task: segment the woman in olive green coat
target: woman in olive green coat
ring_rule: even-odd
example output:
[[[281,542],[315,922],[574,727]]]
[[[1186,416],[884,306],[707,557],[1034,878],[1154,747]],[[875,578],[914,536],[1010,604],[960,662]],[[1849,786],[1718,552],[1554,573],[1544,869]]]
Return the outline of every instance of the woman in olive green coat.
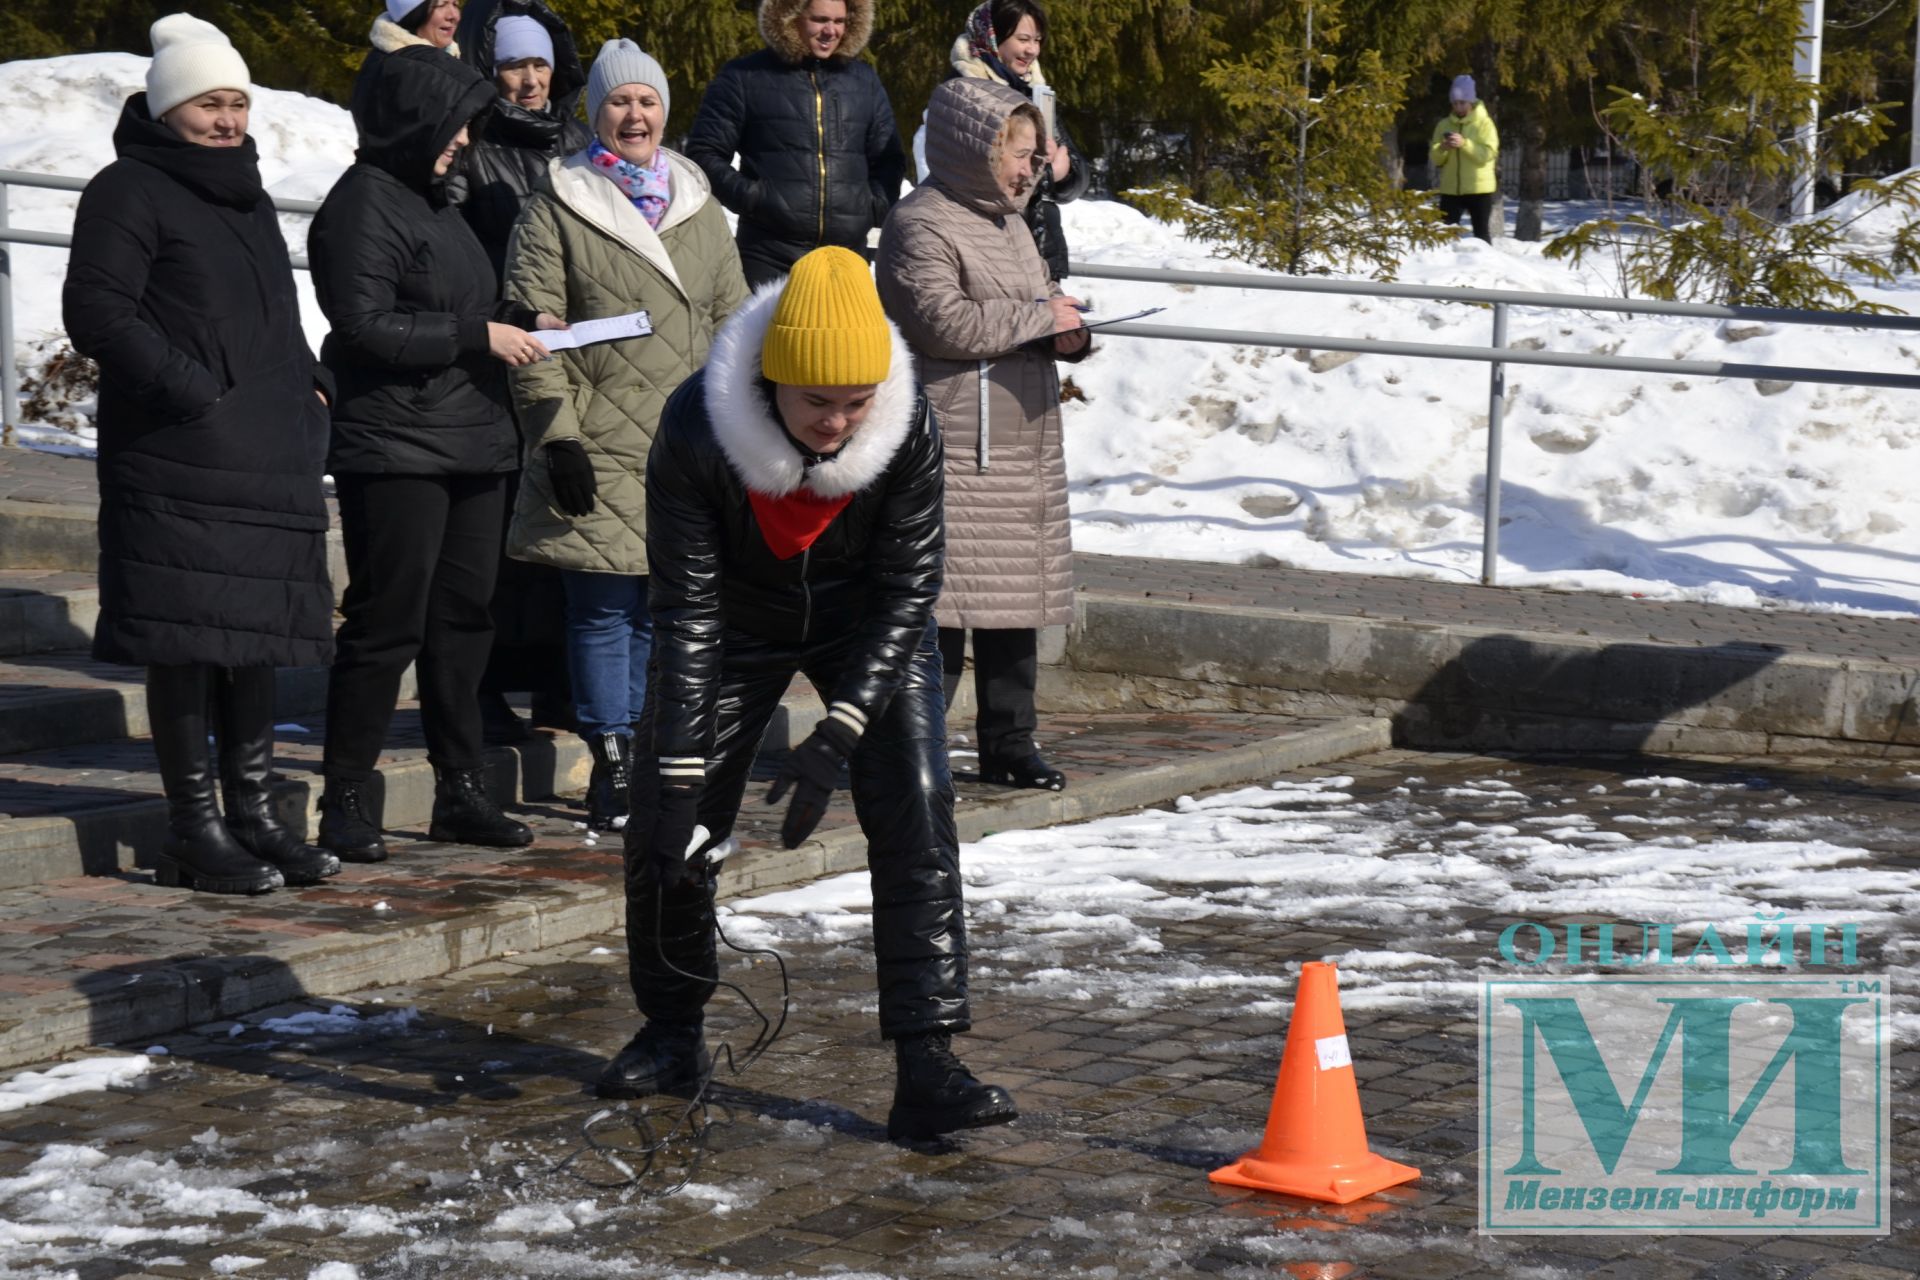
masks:
[[[628,40],[604,45],[589,77],[588,102],[595,138],[586,150],[555,163],[525,207],[509,248],[506,294],[571,323],[647,312],[650,333],[572,349],[517,373],[514,393],[526,446],[525,468],[508,541],[509,556],[560,568],[567,595],[567,641],[579,728],[595,756],[588,817],[595,829],[614,829],[624,822],[630,736],[643,704],[651,630],[647,610],[644,472],[658,418],[669,395],[705,361],[714,330],[747,295],[732,235],[699,167],[659,145],[670,101],[666,77],[657,62]]]

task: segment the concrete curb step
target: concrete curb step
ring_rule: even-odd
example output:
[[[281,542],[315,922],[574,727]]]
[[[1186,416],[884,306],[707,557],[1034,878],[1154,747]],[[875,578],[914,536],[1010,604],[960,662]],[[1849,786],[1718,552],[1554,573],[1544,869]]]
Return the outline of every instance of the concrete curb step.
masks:
[[[0,756],[146,736],[150,733],[143,670],[93,662],[83,650],[20,656],[0,663]],[[319,712],[325,707],[327,673],[326,667],[277,669],[276,716],[282,721]],[[401,698],[414,698],[410,673]]]
[[[99,612],[99,593],[90,565],[86,572],[19,568],[0,568],[0,658],[89,647]],[[0,533],[0,546],[4,546],[5,533]]]
[[[625,907],[618,876],[604,880],[559,882],[495,904],[376,935],[332,935],[274,940],[258,954],[235,958],[188,958],[136,976],[105,971],[68,990],[21,1003],[0,1028],[0,1068],[35,1062],[87,1045],[148,1042],[189,1025],[237,1016],[287,1000],[427,978],[513,952],[534,951],[621,926]],[[1051,825],[1147,807],[1206,789],[1262,781],[1284,772],[1388,747],[1389,725],[1369,717],[1293,730],[1246,746],[1088,781],[1065,793],[1017,793],[962,807],[957,816],[961,839],[974,840],[993,830]],[[793,851],[755,848],[730,858],[719,887],[722,898],[770,890],[865,866],[865,840],[856,827],[838,829]]]
[[[0,818],[0,891],[80,875],[105,875],[148,864],[166,839],[166,807],[155,782],[151,796],[71,813]],[[490,794],[500,803],[511,805],[584,790],[592,767],[586,744],[574,734],[558,734],[518,746],[489,749],[486,766]],[[389,830],[424,829],[430,818],[435,780],[423,748],[394,750],[379,770],[384,794],[383,820]],[[296,774],[283,754],[275,766],[285,777],[276,789],[276,800],[284,819],[309,833],[315,829],[321,788],[317,767]],[[768,726],[762,749],[783,750],[810,731],[822,716],[819,700],[809,689],[790,692]]]

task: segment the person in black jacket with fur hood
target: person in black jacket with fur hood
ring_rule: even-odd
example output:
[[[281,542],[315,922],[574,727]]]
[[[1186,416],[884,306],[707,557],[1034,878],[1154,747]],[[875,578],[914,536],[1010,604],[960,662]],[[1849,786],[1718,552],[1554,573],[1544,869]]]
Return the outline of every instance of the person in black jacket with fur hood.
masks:
[[[889,97],[873,67],[859,58],[873,29],[873,0],[759,0],[759,26],[768,48],[727,63],[707,87],[683,150],[705,172],[720,203],[739,217],[736,239],[747,283],[751,288],[783,277],[802,255],[817,247],[836,244],[866,254],[869,231],[881,224],[898,196],[906,162]]]
[[[170,839],[154,863],[158,882],[217,892],[256,893],[337,873],[338,860],[301,842],[276,817],[270,789],[276,666],[318,666],[331,657],[332,594],[326,568],[327,513],[321,482],[330,376],[317,367],[302,332],[290,258],[247,131],[252,97],[248,69],[221,31],[184,13],[155,21],[147,91],[128,99],[113,136],[117,159],[93,178],[79,203],[63,300],[66,328],[76,349],[99,363],[100,611],[92,652],[103,661],[147,666],[147,711],[169,809]],[[218,768],[208,752],[209,729],[218,736]],[[225,822],[216,799],[216,777],[225,795]]]
[[[529,828],[505,816],[485,793],[477,689],[493,635],[488,606],[499,561],[507,475],[518,466],[518,436],[508,406],[507,368],[547,357],[529,327],[559,328],[561,322],[500,301],[492,264],[459,210],[446,203],[445,176],[495,101],[494,85],[465,64],[428,46],[407,46],[381,59],[352,108],[360,138],[355,162],[334,186],[310,227],[309,248],[317,297],[332,326],[321,353],[337,384],[329,465],[336,484],[349,576],[328,695],[320,843],[348,861],[384,861],[374,774],[407,664],[417,661],[423,725],[436,783],[430,838],[512,848],[532,841]]]
[[[869,850],[882,1036],[896,1042],[898,1082],[888,1133],[907,1139],[1010,1121],[1017,1113],[1005,1090],[978,1082],[951,1052],[951,1036],[970,1027],[965,926],[933,604],[939,593],[944,545],[941,450],[903,339],[886,318],[864,259],[831,246],[802,257],[789,280],[763,287],[719,331],[707,366],[683,383],[666,405],[646,469],[654,663],[635,751],[638,766],[624,839],[630,979],[645,1024],[598,1081],[603,1097],[701,1090],[712,1072],[703,1037],[703,1010],[715,987],[714,874],[705,855],[732,831],[758,745],[793,676],[804,673],[827,702],[827,716],[791,754],[767,800],[794,791],[781,833],[788,849],[803,843],[821,818],[845,764]]]

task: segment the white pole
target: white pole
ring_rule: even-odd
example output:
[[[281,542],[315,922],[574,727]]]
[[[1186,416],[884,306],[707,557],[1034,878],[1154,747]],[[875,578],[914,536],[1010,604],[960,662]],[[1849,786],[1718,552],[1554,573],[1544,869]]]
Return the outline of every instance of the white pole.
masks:
[[[1821,77],[1822,41],[1824,18],[1824,0],[1802,0],[1800,40],[1795,45],[1795,74],[1809,83],[1815,99],[1813,117],[1796,131],[1795,144],[1803,152],[1802,167],[1796,174],[1791,197],[1791,212],[1796,217],[1810,215],[1814,210],[1817,157],[1817,93]]]
[[[1916,31],[1914,76],[1909,95],[1910,116],[1916,124],[1910,131],[1909,168],[1920,168],[1920,5],[1916,5]]]

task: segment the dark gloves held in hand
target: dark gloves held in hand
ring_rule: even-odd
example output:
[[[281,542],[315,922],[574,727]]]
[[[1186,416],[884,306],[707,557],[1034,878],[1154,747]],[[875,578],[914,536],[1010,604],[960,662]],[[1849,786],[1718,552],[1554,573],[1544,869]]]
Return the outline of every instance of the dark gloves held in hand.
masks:
[[[777,803],[791,786],[793,794],[781,831],[784,848],[795,849],[808,838],[824,816],[844,764],[856,745],[859,737],[843,722],[828,716],[797,748],[793,748],[766,796],[767,804]]]
[[[651,842],[651,859],[655,873],[664,889],[704,889],[706,879],[707,857],[704,848],[696,855],[689,853],[698,829],[705,837],[697,819],[698,787],[665,787],[660,792]]]
[[[577,517],[590,514],[595,509],[597,488],[592,463],[582,444],[575,439],[558,439],[543,446],[555,503],[564,514]]]

